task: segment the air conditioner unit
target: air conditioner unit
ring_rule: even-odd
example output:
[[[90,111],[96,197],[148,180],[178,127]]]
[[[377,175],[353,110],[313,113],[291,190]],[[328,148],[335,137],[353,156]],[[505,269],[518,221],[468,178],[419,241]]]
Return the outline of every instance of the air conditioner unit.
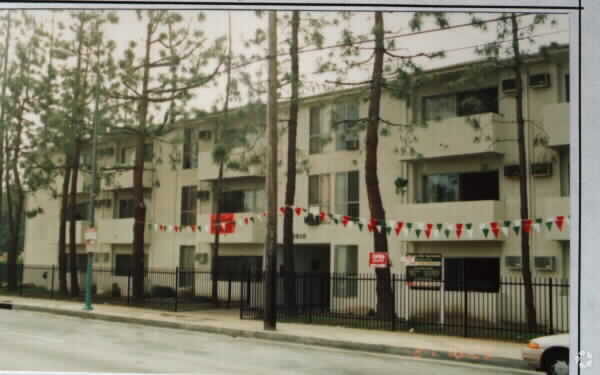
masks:
[[[202,201],[206,201],[209,200],[210,196],[210,192],[205,190],[201,190],[197,192],[197,199]]]
[[[534,259],[534,265],[536,270],[541,271],[547,272],[551,272],[555,271],[555,257],[553,256],[536,256]]]
[[[519,177],[521,173],[520,172],[520,166],[515,164],[516,165],[506,165],[504,168],[504,176],[507,177]]]
[[[507,268],[515,270],[520,270],[522,266],[521,257],[519,256],[506,256],[505,259],[505,264]]]
[[[198,135],[200,140],[210,140],[212,136],[212,132],[207,130],[202,130],[204,131],[199,131]]]
[[[533,163],[531,166],[531,172],[532,176],[539,177],[547,177],[552,176],[552,164],[550,163]]]
[[[512,95],[516,94],[516,81],[513,77],[512,79],[506,79],[502,80],[501,84],[502,88],[502,92],[507,95]]]
[[[549,88],[551,83],[550,74],[548,73],[543,73],[539,74],[536,74],[530,75],[528,81],[529,87],[534,88]]]

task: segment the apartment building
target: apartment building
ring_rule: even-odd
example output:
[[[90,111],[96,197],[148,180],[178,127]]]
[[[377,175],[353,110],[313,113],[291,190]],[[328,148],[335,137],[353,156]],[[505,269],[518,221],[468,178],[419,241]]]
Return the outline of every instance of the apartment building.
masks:
[[[379,139],[379,182],[388,221],[414,224],[412,230],[388,234],[392,272],[404,272],[406,254],[441,254],[446,275],[462,274],[481,283],[493,285],[501,275],[520,275],[520,238],[514,232],[484,235],[480,225],[519,219],[519,176],[515,117],[514,78],[509,70],[503,71],[483,84],[456,91],[448,88],[447,82],[471,66],[463,64],[430,71],[437,79],[413,93],[412,105],[384,93],[381,106],[382,118],[394,124],[427,123],[427,127],[390,126]],[[373,234],[367,229],[370,218],[364,176],[364,133],[349,132],[353,120],[366,117],[368,104],[360,87],[303,98],[299,114],[296,207],[307,210],[294,215],[295,271],[370,273],[369,253],[373,251]],[[213,159],[216,117],[207,116],[201,120],[183,122],[163,140],[148,145],[144,187],[146,191],[147,223],[154,224],[145,233],[147,265],[152,268],[194,267],[199,270],[210,270],[213,236],[206,227],[211,225],[218,168]],[[529,56],[523,73],[527,147],[529,165],[528,171],[530,218],[569,216],[569,82],[568,47],[556,47],[543,55]],[[235,215],[229,233],[220,236],[220,268],[232,271],[261,267],[266,220],[261,219],[265,207],[264,168],[259,162],[246,170],[224,168],[223,212]],[[124,170],[102,179],[96,213],[98,240],[96,263],[123,273],[131,259],[133,234],[132,171]],[[27,196],[27,209],[41,207],[44,213],[26,221],[25,264],[57,264],[59,199],[44,191]],[[531,233],[533,275],[569,278],[569,228],[548,231],[544,227]],[[115,134],[99,146],[99,165],[107,167],[133,164],[132,140]],[[85,259],[86,206],[89,198],[89,176],[84,176],[78,188],[80,200],[77,242],[82,263]],[[284,206],[286,138],[283,122],[279,148],[279,206]],[[338,214],[319,223],[306,217],[310,211]],[[472,224],[472,229],[459,236],[453,231],[455,223]],[[265,140],[255,136],[253,154],[256,158],[264,148]],[[342,217],[362,218],[365,226],[339,222]],[[248,158],[248,147],[239,145],[232,154]],[[434,234],[424,232],[431,223]],[[283,218],[279,216],[279,241]],[[200,224],[200,230],[189,229]]]

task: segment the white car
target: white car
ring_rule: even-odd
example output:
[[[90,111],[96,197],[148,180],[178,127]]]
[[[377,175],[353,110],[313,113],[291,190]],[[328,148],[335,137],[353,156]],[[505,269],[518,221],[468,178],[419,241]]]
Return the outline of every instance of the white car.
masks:
[[[559,334],[536,338],[532,340],[528,343],[527,347],[522,350],[522,357],[529,365],[532,368],[545,371],[549,375],[568,375],[569,371],[568,365],[569,363],[569,334]]]

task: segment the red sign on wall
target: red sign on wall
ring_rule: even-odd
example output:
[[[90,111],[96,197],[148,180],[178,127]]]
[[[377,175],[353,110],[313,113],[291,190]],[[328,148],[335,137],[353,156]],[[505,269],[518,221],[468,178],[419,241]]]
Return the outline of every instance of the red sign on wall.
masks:
[[[389,260],[389,253],[387,252],[370,252],[369,255],[369,265],[376,268],[384,268],[388,267],[390,263]]]
[[[235,215],[232,213],[221,213],[219,223],[219,228],[217,229],[216,215],[211,215],[211,234],[213,234],[217,231],[221,234],[229,234],[235,232]]]

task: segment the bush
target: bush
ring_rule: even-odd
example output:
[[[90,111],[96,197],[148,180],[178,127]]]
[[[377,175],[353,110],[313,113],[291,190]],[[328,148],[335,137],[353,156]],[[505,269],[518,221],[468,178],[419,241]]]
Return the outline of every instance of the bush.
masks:
[[[152,288],[152,296],[155,297],[175,297],[175,292],[174,288],[170,287],[162,286],[155,286],[153,287]]]

